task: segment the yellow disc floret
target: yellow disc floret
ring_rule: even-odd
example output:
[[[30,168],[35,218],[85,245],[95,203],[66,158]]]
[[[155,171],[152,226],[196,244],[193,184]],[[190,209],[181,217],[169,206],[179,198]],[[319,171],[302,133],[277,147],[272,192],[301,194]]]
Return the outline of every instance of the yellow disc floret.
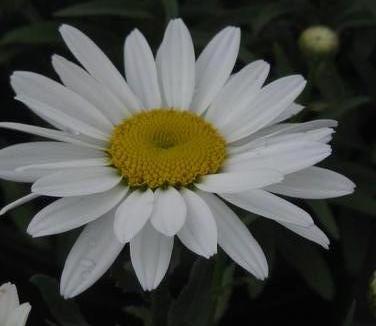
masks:
[[[188,186],[204,175],[216,173],[220,168],[226,156],[226,144],[224,139],[212,125],[193,113],[168,109],[156,109],[149,111],[141,112],[125,120],[114,128],[108,151],[112,164],[118,169],[131,187],[148,187],[153,189],[164,186]]]

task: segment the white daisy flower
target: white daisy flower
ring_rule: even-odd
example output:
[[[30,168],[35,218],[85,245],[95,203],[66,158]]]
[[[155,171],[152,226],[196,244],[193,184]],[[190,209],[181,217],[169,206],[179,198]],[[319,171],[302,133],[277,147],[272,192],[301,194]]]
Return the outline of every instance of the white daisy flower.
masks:
[[[30,303],[24,303],[20,305],[19,299],[16,286],[10,283],[4,283],[0,288],[0,325],[5,326],[25,326],[31,309]]]
[[[354,184],[342,175],[313,166],[331,154],[329,145],[336,122],[332,120],[318,120],[305,123],[281,123],[304,108],[294,102],[305,86],[305,79],[299,75],[284,77],[264,86],[270,66],[260,59],[232,75],[240,45],[240,29],[233,27],[226,27],[212,39],[196,60],[191,35],[181,19],[175,19],[169,23],[155,60],[149,45],[140,31],[135,30],[125,39],[124,56],[126,81],[101,50],[86,36],[74,27],[65,25],[60,28],[62,37],[83,68],[59,56],[53,56],[52,64],[64,85],[35,73],[19,71],[12,74],[11,83],[19,100],[57,129],[51,129],[3,121],[1,127],[22,131],[52,139],[48,142],[34,142],[7,147],[0,152],[0,176],[6,179],[33,183],[30,194],[5,207],[2,213],[39,196],[62,197],[38,212],[28,227],[28,233],[35,237],[60,233],[86,225],[67,258],[61,281],[61,294],[68,299],[87,289],[105,273],[129,241],[132,265],[144,290],[152,290],[158,286],[168,269],[175,236],[190,250],[207,258],[217,253],[217,244],[237,263],[258,278],[263,280],[268,274],[268,265],[262,250],[247,228],[225,202],[229,202],[244,209],[276,221],[296,233],[327,248],[330,240],[316,226],[308,213],[276,195],[317,199],[341,196],[353,192]]]

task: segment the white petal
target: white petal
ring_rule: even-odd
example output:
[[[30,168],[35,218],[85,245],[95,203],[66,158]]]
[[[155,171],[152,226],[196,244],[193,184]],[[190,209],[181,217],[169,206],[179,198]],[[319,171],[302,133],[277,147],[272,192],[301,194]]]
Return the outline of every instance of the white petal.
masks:
[[[31,310],[31,305],[28,303],[23,303],[23,304],[19,306],[14,310],[12,312],[5,326],[25,326],[28,318],[28,316]]]
[[[13,145],[0,150],[0,171],[15,170],[25,166],[68,161],[92,158],[104,158],[104,153],[98,150],[60,142],[45,142],[32,142]]]
[[[15,182],[19,182],[28,183],[33,182],[42,177],[57,171],[51,170],[28,170],[26,171],[21,171],[23,172],[15,171],[0,171],[0,178],[4,180],[7,180]]]
[[[117,237],[122,243],[126,243],[130,241],[142,228],[149,219],[152,213],[154,200],[154,193],[149,188],[145,191],[137,190],[131,193],[116,210],[114,226],[114,232]]]
[[[58,141],[65,142],[81,146],[99,149],[103,149],[103,147],[80,140],[79,137],[72,135],[68,133],[57,130],[19,123],[7,122],[0,122],[0,128],[3,128],[7,129],[20,131],[31,134],[47,138]]]
[[[240,28],[228,27],[217,33],[204,49],[197,60],[195,70],[196,71],[195,92],[191,107],[192,111],[201,114],[206,110],[228,79],[235,64],[239,50],[240,44]]]
[[[11,84],[17,95],[17,97],[26,98],[31,98],[67,115],[75,118],[99,129],[105,132],[111,131],[112,125],[108,119],[96,108],[86,100],[71,90],[65,87],[59,83],[44,76],[35,73],[23,71],[15,71],[11,77]]]
[[[330,248],[329,247],[330,241],[326,235],[315,225],[312,225],[308,227],[303,227],[287,223],[284,223],[280,222],[280,224],[294,232],[299,235],[303,237],[320,245],[326,249]]]
[[[333,171],[317,167],[312,167],[287,175],[283,181],[279,184],[268,186],[267,190],[275,193],[293,197],[311,199],[320,199],[338,197],[350,194],[354,191],[355,185],[351,180],[340,174]]]
[[[179,238],[186,247],[197,254],[207,258],[217,253],[217,242],[218,234],[215,220],[209,208],[203,199],[194,192],[186,188],[181,190],[181,193],[186,204],[187,210],[187,215],[185,224],[177,234]]]
[[[28,303],[24,303],[16,308],[16,309],[12,311],[8,320],[4,326],[25,326],[27,322],[28,317],[31,310],[31,305]]]
[[[265,169],[272,169],[280,172],[284,174],[289,174],[316,164],[331,154],[331,147],[325,144],[303,140],[296,140],[292,139],[281,143],[272,144],[232,156],[225,163],[225,171],[233,172],[240,171],[245,171],[262,168]]]
[[[258,60],[248,65],[232,76],[214,100],[205,115],[205,118],[214,123],[216,127],[220,129],[225,124],[233,120],[237,120],[245,117],[239,117],[239,114],[248,108],[260,90],[269,72],[270,67],[269,64],[262,60]]]
[[[332,139],[332,134],[336,133],[335,132],[333,129],[329,128],[319,128],[321,129],[316,129],[311,131],[307,131],[304,135],[305,135],[306,139],[310,139],[311,141],[315,141],[323,143],[329,143]]]
[[[262,128],[284,111],[298,96],[305,87],[306,82],[302,76],[298,75],[294,75],[279,79],[269,84],[262,89],[249,107],[245,107],[242,112],[238,112],[236,121],[235,119],[226,125],[222,127],[222,129],[228,142],[233,142],[254,133]]]
[[[19,304],[19,300],[16,286],[14,284],[8,283],[4,283],[0,288],[0,324],[4,326],[6,322],[9,318],[12,310],[16,309]]]
[[[313,224],[313,220],[309,214],[297,206],[279,197],[260,189],[234,194],[218,194],[223,198],[232,204],[256,214],[278,221],[286,222],[297,225],[306,227]]]
[[[183,199],[179,192],[173,187],[169,187],[168,189],[164,189],[158,188],[155,192],[155,196],[154,207],[153,212],[151,218],[151,223],[155,229],[167,236],[172,236],[176,234],[182,227],[186,219],[187,208]]]
[[[8,212],[8,211],[20,206],[40,196],[37,194],[32,193],[30,194],[29,194],[16,200],[5,206],[0,210],[0,216],[3,215]]]
[[[208,192],[219,193],[231,193],[242,192],[250,189],[261,188],[267,185],[275,183],[280,182],[283,178],[282,174],[274,170],[266,169],[253,169],[255,170],[244,172],[235,172],[221,173],[203,176],[199,182],[195,184],[197,188]]]
[[[60,286],[61,295],[66,299],[71,298],[83,292],[99,279],[108,269],[113,263],[122,250],[124,245],[117,240],[113,233],[114,211],[112,210],[104,216],[89,224],[85,227],[72,248],[67,258],[62,275]]]
[[[173,237],[167,237],[154,229],[148,221],[143,228],[130,242],[130,251],[132,264],[142,288],[147,291],[155,289],[160,283],[167,271],[171,257],[173,246]]]
[[[334,130],[330,128],[322,128],[304,132],[287,134],[281,133],[280,135],[272,136],[266,135],[253,140],[239,146],[228,146],[228,151],[230,155],[240,154],[246,152],[253,150],[257,150],[271,146],[271,145],[282,144],[289,141],[294,141],[298,139],[301,141],[305,140],[310,142],[314,142],[327,143],[331,140]]]
[[[124,79],[119,72],[104,53],[95,45],[95,43],[79,30],[71,26],[65,25],[60,26],[60,32],[65,42],[73,54],[77,59],[93,77],[120,99],[127,109],[134,112],[140,109],[142,106],[139,100],[130,89]]]
[[[292,103],[279,115],[277,117],[267,124],[267,126],[276,124],[280,122],[288,119],[302,111],[305,107],[304,106],[297,103]]]
[[[130,114],[120,100],[110,92],[99,82],[79,66],[58,55],[54,55],[52,58],[52,63],[55,70],[58,74],[62,82],[69,88],[87,100],[105,115],[112,123],[117,124]]]
[[[209,206],[216,221],[218,229],[218,243],[227,254],[238,264],[259,279],[265,279],[268,275],[268,265],[264,254],[260,246],[243,223],[232,210],[227,207],[224,202],[214,195],[209,193],[197,192]]]
[[[95,139],[107,141],[109,137],[109,133],[92,126],[74,116],[75,115],[71,116],[44,103],[35,100],[29,97],[18,95],[15,99],[20,101],[26,105],[35,113],[41,116],[41,117],[55,126],[62,129],[71,131],[77,135],[83,134]]]
[[[62,198],[47,206],[34,216],[28,227],[27,232],[34,237],[38,237],[43,236],[61,233],[81,226],[93,221],[105,214],[113,208],[123,199],[129,189],[122,185],[120,185],[108,191],[92,195],[72,197]]]
[[[162,42],[157,54],[156,60],[161,89],[163,95],[163,99],[167,107],[171,107],[183,109],[188,109],[191,103],[194,89],[195,75],[195,57],[193,45],[190,33],[181,19],[173,19],[168,25]]]
[[[280,135],[292,134],[293,133],[306,132],[317,129],[324,128],[334,128],[338,125],[337,121],[328,119],[322,119],[318,120],[314,120],[302,123],[282,123],[267,127],[266,127],[255,133],[250,136],[252,140],[262,137],[268,136],[269,137]]]
[[[100,193],[109,190],[117,185],[121,181],[122,177],[117,174],[117,170],[107,167],[90,167],[88,168],[78,168],[65,171],[63,170],[41,178],[34,183],[32,187],[32,192],[39,194],[50,196],[67,197],[93,194],[96,193]]]
[[[145,108],[156,108],[161,107],[161,98],[158,81],[157,70],[153,54],[148,43],[145,38],[139,30],[135,29],[126,39],[124,47],[124,53],[125,71],[127,79],[129,85],[142,102]]]
[[[14,170],[18,172],[23,172],[29,170],[54,170],[70,168],[75,168],[94,167],[109,166],[111,163],[107,158],[103,157],[104,158],[84,159],[75,160],[49,163],[35,164],[20,167]]]

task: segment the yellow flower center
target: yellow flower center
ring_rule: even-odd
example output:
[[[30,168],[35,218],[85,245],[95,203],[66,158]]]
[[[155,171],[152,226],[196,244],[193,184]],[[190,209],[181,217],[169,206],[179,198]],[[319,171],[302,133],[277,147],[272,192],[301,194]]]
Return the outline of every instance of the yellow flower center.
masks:
[[[153,189],[163,186],[187,186],[193,183],[202,176],[215,173],[219,170],[226,156],[226,144],[224,139],[212,125],[193,113],[162,108],[139,113],[125,120],[114,128],[108,150],[112,163],[120,172],[131,187],[148,187]]]

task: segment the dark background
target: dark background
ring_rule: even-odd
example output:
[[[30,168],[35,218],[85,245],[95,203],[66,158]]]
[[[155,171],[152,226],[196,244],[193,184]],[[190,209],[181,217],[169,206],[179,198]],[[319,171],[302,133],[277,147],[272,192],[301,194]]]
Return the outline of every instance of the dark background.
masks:
[[[331,239],[331,248],[328,252],[278,227],[274,223],[239,211],[266,252],[271,268],[271,275],[265,283],[259,282],[232,264],[222,252],[210,261],[199,260],[178,245],[174,248],[173,261],[168,275],[158,290],[151,293],[142,293],[129,265],[127,249],[108,274],[90,289],[74,300],[63,301],[57,293],[57,284],[66,255],[79,231],[38,239],[31,239],[24,231],[32,216],[48,202],[41,199],[10,212],[0,220],[0,283],[11,281],[17,284],[22,301],[29,301],[33,306],[28,325],[94,326],[131,325],[164,325],[177,326],[232,325],[239,322],[243,325],[376,325],[376,285],[373,301],[369,284],[376,266],[375,198],[376,188],[375,104],[376,94],[376,0],[322,0],[230,1],[220,0],[194,1],[154,0],[96,1],[92,2],[53,0],[0,0],[0,121],[14,121],[44,125],[27,108],[13,100],[13,93],[9,86],[9,75],[16,70],[31,70],[57,79],[50,64],[51,54],[56,53],[72,58],[56,30],[61,23],[69,23],[83,30],[100,46],[122,71],[122,46],[126,35],[136,26],[144,33],[155,51],[161,40],[166,24],[171,17],[182,17],[191,30],[198,53],[219,29],[231,24],[242,27],[241,51],[236,69],[255,59],[262,58],[272,63],[270,80],[292,73],[302,73],[308,80],[308,85],[300,100],[307,108],[295,118],[295,122],[318,118],[334,118],[340,122],[333,141],[334,155],[323,164],[346,175],[358,185],[354,195],[326,201],[296,201],[299,205],[311,212],[315,220]],[[340,41],[338,49],[329,55],[316,56],[312,51],[303,53],[299,47],[298,37],[307,27],[324,24],[336,32]],[[27,193],[29,185],[0,181],[0,201],[3,205]],[[33,139],[28,135],[1,130],[0,147]]]

